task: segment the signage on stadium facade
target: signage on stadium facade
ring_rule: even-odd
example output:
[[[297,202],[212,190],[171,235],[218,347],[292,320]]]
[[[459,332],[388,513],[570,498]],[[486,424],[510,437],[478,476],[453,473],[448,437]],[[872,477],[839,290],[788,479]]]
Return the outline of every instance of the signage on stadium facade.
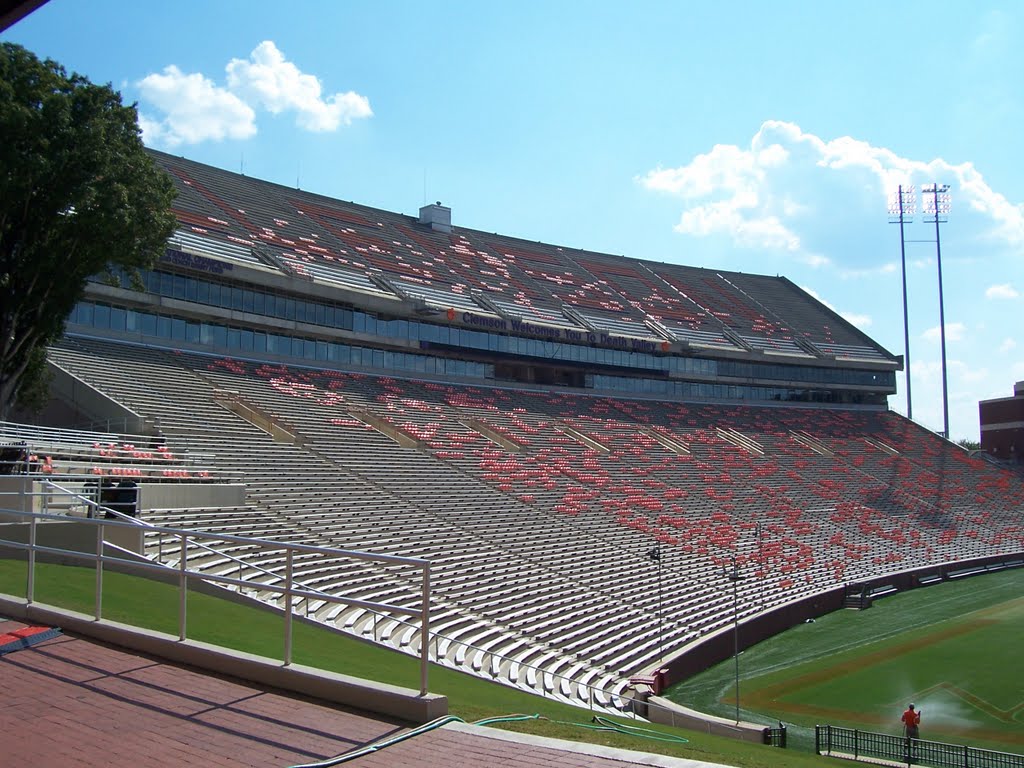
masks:
[[[199,255],[171,249],[167,249],[160,260],[184,267],[216,274],[222,274],[226,271],[231,271],[234,265],[214,259]]]
[[[468,311],[458,312],[450,308],[446,313],[449,321],[454,322],[458,320],[464,325],[485,330],[543,338],[547,340],[610,347],[623,350],[650,353],[671,351],[671,344],[667,341],[659,341],[616,335],[605,332],[544,325],[516,319],[508,319],[485,315],[479,315]]]

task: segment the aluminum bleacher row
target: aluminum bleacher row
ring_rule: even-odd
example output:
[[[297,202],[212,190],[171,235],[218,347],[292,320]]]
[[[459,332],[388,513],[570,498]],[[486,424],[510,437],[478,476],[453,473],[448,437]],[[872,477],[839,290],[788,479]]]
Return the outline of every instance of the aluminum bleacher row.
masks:
[[[659,341],[673,340],[737,351],[744,349],[808,358],[889,360],[885,351],[785,280],[639,260],[536,243],[462,228],[443,233],[416,224],[415,218],[344,202],[228,172],[154,151],[152,157],[172,175],[179,192],[174,209],[181,225],[175,241],[221,259],[242,262],[395,300],[418,299],[439,310],[456,309],[529,322]]]
[[[42,474],[54,479],[109,478],[140,478],[152,481],[184,479],[203,481],[214,479],[214,475],[204,462],[206,458],[186,451],[179,453],[172,451],[162,440],[134,435],[92,430],[59,429],[0,422],[0,474]]]
[[[211,471],[247,483],[247,505],[232,509],[164,510],[145,519],[162,525],[431,558],[437,660],[527,687],[581,699],[590,686],[621,694],[631,673],[659,660],[661,652],[707,636],[732,622],[731,584],[725,569],[737,566],[746,576],[738,584],[741,620],[808,594],[901,570],[1022,549],[1020,479],[976,459],[892,412],[693,404],[418,381],[227,359],[85,339],[67,339],[50,351],[50,361],[139,414],[158,421],[169,451],[185,446],[211,457]],[[308,587],[415,606],[419,588],[379,565],[297,560],[297,575]],[[309,601],[307,614],[401,648],[417,643],[414,628],[355,609]],[[256,551],[236,546],[228,557],[197,548],[188,555],[194,566],[219,571],[241,568]],[[263,560],[246,575],[258,597],[261,578],[284,565]],[[240,403],[280,430],[274,438],[230,405]],[[174,551],[150,535],[147,552],[154,556]]]

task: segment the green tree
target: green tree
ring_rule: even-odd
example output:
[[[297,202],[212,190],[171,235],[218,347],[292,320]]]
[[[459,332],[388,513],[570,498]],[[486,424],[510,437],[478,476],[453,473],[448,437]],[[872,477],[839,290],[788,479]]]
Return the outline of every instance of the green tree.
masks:
[[[135,106],[123,106],[120,94],[107,85],[96,85],[50,60],[43,61],[21,46],[3,42],[0,46],[0,326],[0,419],[6,419],[20,394],[27,397],[42,378],[43,349],[62,335],[66,318],[83,294],[89,276],[109,274],[115,266],[134,270],[151,264],[162,252],[175,224],[170,208],[175,193],[169,177],[153,163],[142,145]]]

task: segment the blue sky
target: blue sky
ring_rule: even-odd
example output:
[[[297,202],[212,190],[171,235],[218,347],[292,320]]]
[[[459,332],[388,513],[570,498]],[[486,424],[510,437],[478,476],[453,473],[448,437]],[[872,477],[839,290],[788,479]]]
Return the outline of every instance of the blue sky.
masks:
[[[204,2],[146,3],[53,0],[0,35],[99,82],[110,82],[139,107],[147,144],[199,161],[367,205],[413,214],[426,200],[451,205],[453,224],[598,251],[700,266],[786,276],[833,307],[895,354],[904,352],[898,227],[888,224],[887,196],[894,185],[950,184],[952,212],[941,230],[951,436],[978,440],[978,400],[1011,395],[1014,381],[1024,380],[1024,154],[1019,136],[1024,119],[1024,3],[639,2],[632,4],[569,0],[499,2]],[[943,428],[935,242],[907,245],[913,418],[931,429]],[[935,240],[919,214],[907,230],[908,240]],[[904,377],[890,407],[906,414]]]

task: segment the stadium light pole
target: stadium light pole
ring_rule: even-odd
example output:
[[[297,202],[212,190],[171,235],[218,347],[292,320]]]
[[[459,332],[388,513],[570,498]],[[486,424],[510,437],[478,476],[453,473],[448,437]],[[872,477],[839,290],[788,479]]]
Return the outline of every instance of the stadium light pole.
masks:
[[[902,283],[903,318],[904,324],[906,392],[907,402],[907,418],[912,420],[911,372],[910,365],[910,350],[907,287],[907,280],[904,224],[908,221],[913,221],[916,205],[916,198],[914,186],[906,187],[899,185],[896,193],[890,197],[888,209],[890,223],[898,223],[900,228]]]
[[[946,331],[945,327],[940,235],[939,223],[944,223],[950,210],[950,202],[949,185],[936,183],[922,189],[923,199],[922,206],[925,224],[934,222],[937,262],[941,357],[943,416],[943,435],[947,440],[950,436],[949,427],[947,366],[946,347]]]
[[[652,561],[657,563],[658,589],[658,619],[659,627],[658,631],[659,637],[659,666],[664,658],[664,644],[665,640],[664,625],[662,578],[662,555],[659,547],[657,546],[648,551],[648,558]]]
[[[738,724],[740,720],[740,692],[738,614],[738,582],[742,579],[736,555],[731,556],[731,568],[726,569],[723,565],[724,575],[733,583],[734,653],[735,717]]]

